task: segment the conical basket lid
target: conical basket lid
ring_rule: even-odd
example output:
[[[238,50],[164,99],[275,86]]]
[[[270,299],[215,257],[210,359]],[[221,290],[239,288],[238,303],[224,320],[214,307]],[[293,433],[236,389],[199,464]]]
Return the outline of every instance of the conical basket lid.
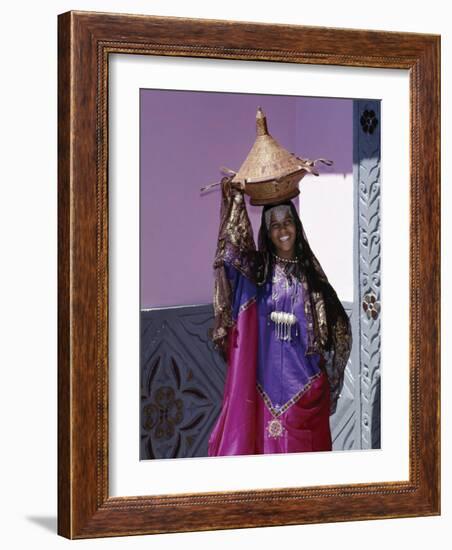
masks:
[[[280,178],[298,171],[303,168],[303,163],[292,154],[285,149],[269,134],[265,115],[259,106],[256,116],[256,140],[241,167],[233,179],[234,182],[254,181],[256,182]]]

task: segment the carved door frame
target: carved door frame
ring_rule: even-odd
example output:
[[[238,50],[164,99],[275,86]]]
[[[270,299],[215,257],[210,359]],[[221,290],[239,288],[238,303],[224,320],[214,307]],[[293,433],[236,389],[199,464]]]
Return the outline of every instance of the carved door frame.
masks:
[[[381,282],[380,191],[381,177],[380,102],[376,100],[354,100],[353,105],[353,146],[354,246],[353,254],[354,264],[354,302],[343,304],[351,319],[353,335],[353,345],[352,352],[346,371],[343,389],[336,414],[331,419],[334,449],[361,449],[380,448],[380,375],[381,341],[380,326]]]

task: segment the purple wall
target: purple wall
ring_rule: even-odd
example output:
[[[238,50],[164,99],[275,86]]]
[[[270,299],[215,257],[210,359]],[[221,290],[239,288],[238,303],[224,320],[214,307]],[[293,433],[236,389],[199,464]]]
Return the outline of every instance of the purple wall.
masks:
[[[150,90],[141,90],[141,127],[140,146],[141,160],[141,307],[145,308],[208,303],[212,300],[213,283],[211,266],[215,250],[219,218],[220,193],[217,188],[201,196],[199,190],[202,186],[220,179],[220,167],[225,166],[237,170],[254,142],[255,136],[255,116],[257,107],[261,106],[266,114],[270,133],[287,149],[308,158],[325,157],[335,160],[334,172],[352,172],[352,101],[263,95]],[[251,206],[249,210],[256,237],[260,221],[260,208]]]
[[[310,159],[325,158],[333,160],[334,164],[331,168],[319,165],[321,173],[336,173],[345,174],[353,172],[353,100],[347,100],[316,98],[297,98],[295,118],[296,130],[296,150],[300,155]]]

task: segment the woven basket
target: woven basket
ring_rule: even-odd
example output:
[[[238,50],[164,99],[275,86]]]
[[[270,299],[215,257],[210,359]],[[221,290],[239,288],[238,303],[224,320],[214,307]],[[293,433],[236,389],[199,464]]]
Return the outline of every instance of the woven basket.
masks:
[[[285,149],[269,134],[265,115],[259,106],[256,116],[256,139],[251,149],[239,170],[235,175],[232,182],[244,189],[245,193],[249,195],[251,204],[255,205],[276,204],[295,197],[299,194],[298,183],[307,173],[317,173],[312,169],[313,161],[300,159]]]

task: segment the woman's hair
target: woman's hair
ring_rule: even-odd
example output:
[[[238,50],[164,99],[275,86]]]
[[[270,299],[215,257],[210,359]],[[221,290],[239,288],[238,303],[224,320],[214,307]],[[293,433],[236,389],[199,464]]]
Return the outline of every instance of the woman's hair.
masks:
[[[319,262],[311,249],[306,237],[301,220],[292,201],[286,201],[283,205],[288,205],[296,228],[295,249],[295,256],[298,260],[297,264],[289,263],[285,264],[285,270],[290,282],[291,277],[295,277],[300,281],[304,272],[310,293],[315,292],[320,292],[324,298],[327,320],[328,324],[335,324],[340,316],[349,319],[336,293],[330,284]],[[270,237],[270,233],[266,223],[266,212],[275,205],[265,205],[262,211],[261,224],[258,236],[258,248],[263,264],[260,270],[261,275],[258,284],[263,285],[271,280],[275,259],[276,249]],[[327,348],[332,344],[329,337]]]

